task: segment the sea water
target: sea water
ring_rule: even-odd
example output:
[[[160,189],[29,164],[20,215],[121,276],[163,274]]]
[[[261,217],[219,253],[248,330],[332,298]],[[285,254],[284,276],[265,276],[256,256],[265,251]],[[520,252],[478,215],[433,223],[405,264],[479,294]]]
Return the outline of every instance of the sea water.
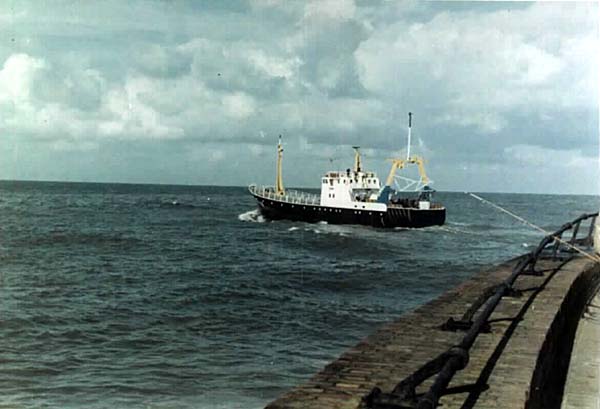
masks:
[[[0,407],[109,408],[260,408],[289,388],[300,383],[381,325],[432,299],[487,266],[534,249],[542,234],[462,193],[438,193],[437,198],[447,206],[447,224],[418,230],[391,229],[264,220],[245,188],[20,182],[0,182]],[[480,194],[487,199],[550,231],[584,212],[598,210],[598,197],[588,196]]]

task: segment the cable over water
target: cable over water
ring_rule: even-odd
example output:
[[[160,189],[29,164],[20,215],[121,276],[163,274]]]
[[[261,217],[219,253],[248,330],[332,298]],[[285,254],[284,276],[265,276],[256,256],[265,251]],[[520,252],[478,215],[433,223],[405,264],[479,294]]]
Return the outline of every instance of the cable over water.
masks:
[[[595,262],[600,263],[600,256],[590,253],[584,251],[578,247],[564,240],[560,237],[553,234],[529,221],[502,207],[473,193],[465,192],[467,194],[483,203],[487,204],[504,213],[518,220],[524,224],[532,228],[541,232],[559,242],[569,248],[579,253]]]

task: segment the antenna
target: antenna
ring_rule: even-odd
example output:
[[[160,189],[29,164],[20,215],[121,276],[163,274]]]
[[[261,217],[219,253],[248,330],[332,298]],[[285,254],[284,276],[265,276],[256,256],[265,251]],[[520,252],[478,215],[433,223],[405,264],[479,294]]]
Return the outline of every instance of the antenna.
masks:
[[[410,160],[410,156],[411,140],[411,132],[412,118],[412,114],[410,111],[408,114],[409,118],[408,131],[407,152],[407,160]]]

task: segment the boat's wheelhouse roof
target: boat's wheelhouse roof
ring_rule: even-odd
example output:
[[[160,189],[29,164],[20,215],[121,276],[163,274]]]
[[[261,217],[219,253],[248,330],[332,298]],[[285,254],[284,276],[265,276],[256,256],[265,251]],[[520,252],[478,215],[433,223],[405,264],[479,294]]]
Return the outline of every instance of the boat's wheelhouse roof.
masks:
[[[377,178],[377,175],[373,172],[355,172],[349,169],[345,171],[329,171],[325,173],[324,177],[333,178],[333,179],[345,177],[353,177],[358,176],[364,178]]]

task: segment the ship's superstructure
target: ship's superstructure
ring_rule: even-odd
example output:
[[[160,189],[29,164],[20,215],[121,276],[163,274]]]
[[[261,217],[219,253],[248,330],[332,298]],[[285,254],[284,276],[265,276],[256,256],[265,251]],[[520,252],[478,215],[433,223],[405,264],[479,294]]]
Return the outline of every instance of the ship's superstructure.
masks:
[[[409,114],[409,146],[406,159],[391,159],[393,165],[383,187],[375,172],[364,171],[359,147],[354,145],[355,157],[353,168],[339,171],[330,171],[321,177],[321,195],[284,189],[282,177],[282,146],[280,137],[277,149],[276,187],[259,187],[255,185],[249,186],[249,191],[257,200],[261,213],[266,217],[272,219],[281,219],[300,220],[310,222],[323,221],[336,224],[362,224],[380,227],[421,227],[444,224],[445,218],[445,209],[442,205],[432,202],[433,189],[429,187],[430,181],[425,172],[423,159],[418,156],[410,156],[410,139],[413,114]],[[417,165],[421,179],[416,181],[397,175],[397,171],[409,165]],[[403,189],[394,189],[393,185],[398,176],[404,183]],[[401,193],[411,188],[417,193],[416,197],[407,197]]]

